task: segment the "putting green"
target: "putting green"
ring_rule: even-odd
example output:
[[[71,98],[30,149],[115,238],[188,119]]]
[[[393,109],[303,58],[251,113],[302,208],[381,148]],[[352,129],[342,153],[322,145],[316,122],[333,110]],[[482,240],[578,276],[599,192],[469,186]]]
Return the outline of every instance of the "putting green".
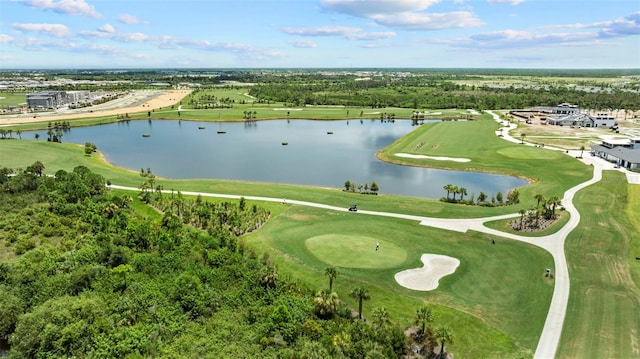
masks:
[[[509,158],[518,159],[541,159],[546,160],[557,159],[562,156],[561,152],[549,150],[545,150],[541,148],[532,147],[523,145],[522,147],[505,147],[498,150],[497,153]]]
[[[405,249],[389,242],[372,237],[355,235],[335,234],[327,234],[308,238],[305,242],[307,249],[325,263],[336,266],[350,268],[387,268],[399,266],[406,260],[407,254]],[[379,250],[376,251],[376,243],[380,244]]]

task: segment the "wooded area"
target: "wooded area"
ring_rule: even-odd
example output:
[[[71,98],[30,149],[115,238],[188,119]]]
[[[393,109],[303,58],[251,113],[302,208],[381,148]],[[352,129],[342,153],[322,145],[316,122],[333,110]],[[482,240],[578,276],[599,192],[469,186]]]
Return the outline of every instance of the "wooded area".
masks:
[[[398,357],[407,352],[411,341],[425,353],[432,353],[454,338],[447,326],[432,327],[434,319],[428,307],[417,309],[413,334],[406,337],[403,329],[393,322],[385,308],[374,308],[372,318],[360,319],[364,300],[370,299],[367,289],[361,286],[349,294],[359,300],[358,312],[346,306],[332,289],[303,287],[292,278],[282,278],[268,255],[261,255],[245,245],[238,235],[259,227],[268,217],[268,212],[245,201],[214,203],[144,190],[141,194],[161,212],[156,219],[139,216],[132,208],[134,198],[109,191],[103,177],[80,165],[71,172],[60,170],[53,176],[43,175],[44,164],[37,162],[23,170],[0,169],[0,239],[0,340],[3,347],[10,347],[8,356],[17,358],[36,357],[265,357],[316,358],[332,356],[381,358]],[[339,279],[337,269],[327,268],[329,288]]]

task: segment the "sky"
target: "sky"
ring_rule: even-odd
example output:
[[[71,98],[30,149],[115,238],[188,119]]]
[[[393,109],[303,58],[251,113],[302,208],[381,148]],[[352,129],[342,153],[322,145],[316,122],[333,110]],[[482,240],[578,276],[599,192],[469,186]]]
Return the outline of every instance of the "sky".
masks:
[[[89,69],[112,68],[553,68],[640,68],[640,0],[268,0],[0,0],[0,69]]]

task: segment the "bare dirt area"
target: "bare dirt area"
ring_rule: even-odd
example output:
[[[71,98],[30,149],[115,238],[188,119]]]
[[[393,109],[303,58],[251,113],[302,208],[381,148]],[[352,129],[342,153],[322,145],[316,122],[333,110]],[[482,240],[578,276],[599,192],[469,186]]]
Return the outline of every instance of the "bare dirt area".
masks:
[[[191,93],[191,90],[144,90],[142,91],[135,91],[122,98],[99,105],[76,110],[22,114],[16,115],[9,115],[0,117],[0,126],[5,125],[10,125],[27,123],[81,119],[130,114],[138,112],[150,111],[177,104],[185,97]]]
[[[613,138],[619,138],[640,137],[640,113],[624,113],[624,111],[609,113],[616,118],[616,122],[618,126],[618,132],[605,128],[591,128],[549,125],[542,120],[543,116],[532,116],[528,124],[525,119],[507,115],[512,121],[518,120],[518,128],[511,131],[511,136],[515,138],[520,138],[523,133],[525,136],[525,141],[533,143],[541,143],[565,149],[579,149],[582,145],[587,149],[592,145],[600,143],[602,139]],[[589,115],[594,115],[590,111]]]

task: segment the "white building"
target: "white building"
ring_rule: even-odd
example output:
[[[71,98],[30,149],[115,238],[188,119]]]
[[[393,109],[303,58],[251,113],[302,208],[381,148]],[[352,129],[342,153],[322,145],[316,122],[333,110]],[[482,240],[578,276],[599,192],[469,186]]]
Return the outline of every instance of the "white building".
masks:
[[[600,113],[595,116],[590,116],[584,113],[580,112],[578,105],[572,105],[567,103],[563,103],[546,111],[552,113],[546,118],[544,118],[549,125],[595,128],[600,127],[611,128],[616,125],[615,117],[602,113]]]
[[[632,139],[603,140],[601,144],[592,146],[591,145],[592,155],[599,157],[616,164],[621,167],[633,170],[640,170],[640,138],[636,138]]]

